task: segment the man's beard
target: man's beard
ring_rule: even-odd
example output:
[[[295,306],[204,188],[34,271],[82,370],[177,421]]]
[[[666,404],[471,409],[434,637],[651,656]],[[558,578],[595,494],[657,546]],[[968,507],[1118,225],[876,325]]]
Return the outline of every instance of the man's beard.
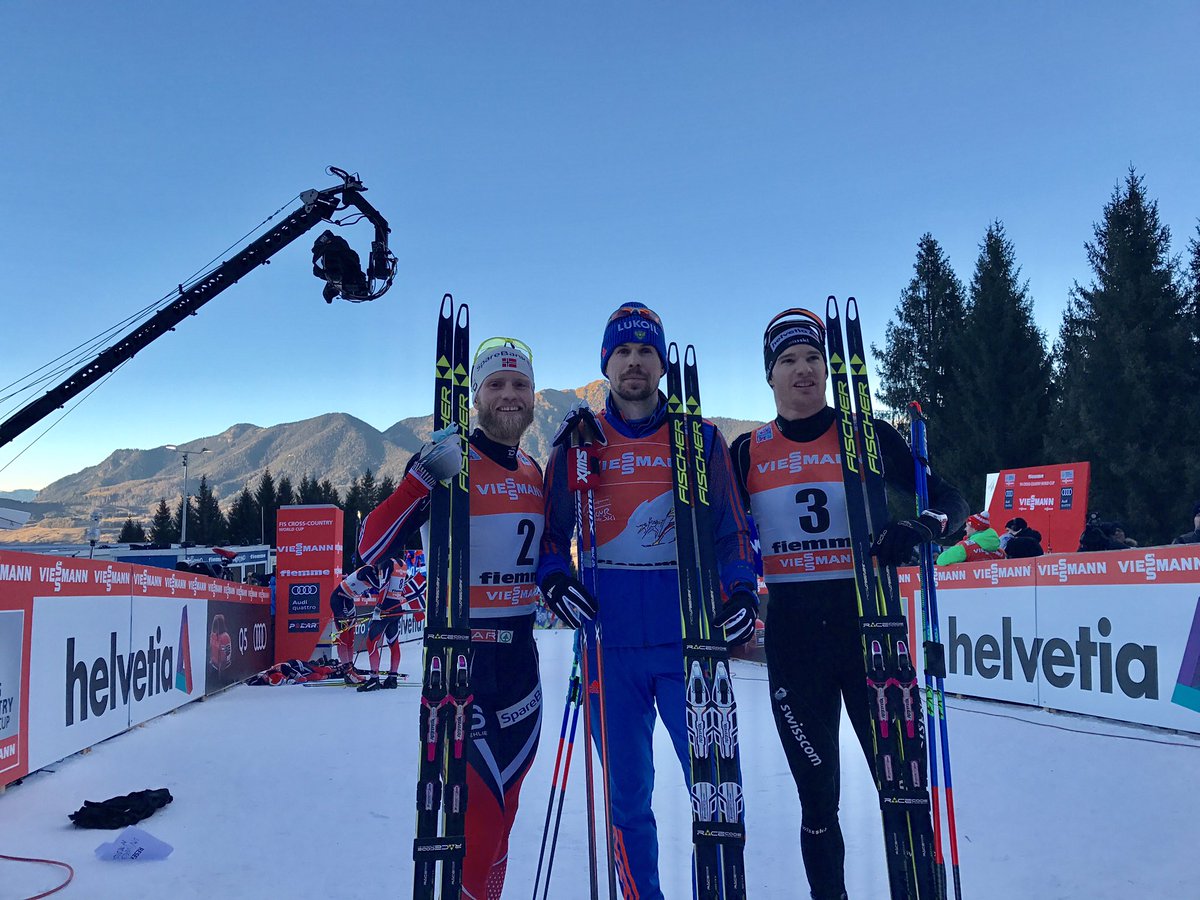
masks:
[[[480,428],[493,440],[513,446],[517,446],[522,436],[533,420],[533,411],[531,406],[522,410],[510,412],[499,412],[489,408],[482,408],[477,410]]]
[[[614,382],[610,381],[610,390],[623,400],[630,402],[640,402],[655,396],[658,390],[658,383],[652,378],[644,377],[642,386],[636,388],[623,386],[621,378]]]

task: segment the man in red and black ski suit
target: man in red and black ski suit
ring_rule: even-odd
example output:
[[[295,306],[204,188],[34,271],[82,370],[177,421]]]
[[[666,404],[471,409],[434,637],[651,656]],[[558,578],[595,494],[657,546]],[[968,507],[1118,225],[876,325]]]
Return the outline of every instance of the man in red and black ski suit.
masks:
[[[666,397],[657,389],[666,369],[666,344],[660,318],[640,303],[630,303],[615,311],[607,324],[601,349],[601,371],[609,379],[609,396],[598,426],[607,440],[599,451],[600,473],[594,492],[597,533],[596,600],[578,593],[582,588],[571,574],[570,545],[575,523],[574,498],[568,489],[565,448],[556,446],[547,465],[546,531],[538,580],[547,605],[569,624],[598,615],[602,637],[615,856],[624,898],[660,900],[657,829],[650,802],[654,782],[653,737],[656,709],[672,740],[686,782],[690,776],[681,621],[673,499],[672,455],[666,417]],[[712,423],[705,421],[703,428],[714,538],[721,582],[729,598],[714,626],[724,627],[727,640],[744,641],[753,635],[757,607],[756,582],[747,520],[740,506],[725,440]],[[601,739],[595,652],[591,652],[589,697],[595,743]]]
[[[766,377],[773,390],[778,414],[772,422],[737,438],[730,449],[744,502],[757,528],[769,597],[765,642],[773,715],[802,805],[800,847],[813,898],[819,900],[844,899],[844,844],[838,820],[840,769],[838,741],[842,700],[872,772],[874,768],[866,675],[858,618],[839,441],[833,409],[826,404],[827,371],[824,326],[817,314],[794,308],[774,317],[763,336]],[[969,511],[959,491],[932,473],[928,479],[930,510],[919,517],[888,523],[872,550],[884,565],[907,564],[916,546],[960,529]],[[911,494],[915,488],[914,464],[908,445],[890,424],[874,419],[887,482]]]
[[[371,618],[367,624],[366,646],[371,674],[369,679],[356,689],[360,692],[397,688],[399,683],[399,666],[401,655],[400,623],[405,615],[412,615],[417,623],[424,619],[424,574],[411,571],[404,560],[398,557],[385,559],[378,567],[381,587]],[[386,645],[389,653],[388,677],[380,679],[382,651]]]
[[[356,656],[354,648],[358,619],[356,604],[366,602],[380,592],[381,584],[376,565],[363,565],[343,578],[330,594],[329,604],[333,617],[333,639],[339,662],[345,666],[345,680],[347,684],[359,684],[364,682],[364,677],[356,671],[353,664]]]
[[[485,340],[476,355],[470,378],[478,425],[469,438],[470,516],[470,591],[472,646],[470,685],[473,696],[472,741],[468,757],[466,839],[462,895],[469,900],[497,900],[503,890],[510,834],[517,810],[521,784],[535,756],[540,736],[542,697],[533,625],[537,593],[535,576],[544,518],[542,473],[538,464],[517,446],[532,421],[534,404],[532,354],[522,342],[506,338]],[[463,454],[457,435],[440,435],[414,458],[395,492],[363,521],[357,552],[368,564],[389,555],[400,555],[408,537],[428,519],[428,496],[434,484],[457,475]]]

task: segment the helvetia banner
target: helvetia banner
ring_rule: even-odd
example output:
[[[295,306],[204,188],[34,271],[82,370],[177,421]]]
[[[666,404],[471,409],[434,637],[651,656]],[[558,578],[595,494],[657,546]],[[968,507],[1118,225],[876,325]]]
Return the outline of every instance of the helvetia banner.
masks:
[[[1015,702],[1200,733],[1200,547],[1187,545],[1100,553],[1047,555],[1039,558],[954,565],[937,569],[941,637],[947,654],[947,691]],[[901,589],[910,599],[910,611],[920,616],[920,597],[915,569],[901,572]]]

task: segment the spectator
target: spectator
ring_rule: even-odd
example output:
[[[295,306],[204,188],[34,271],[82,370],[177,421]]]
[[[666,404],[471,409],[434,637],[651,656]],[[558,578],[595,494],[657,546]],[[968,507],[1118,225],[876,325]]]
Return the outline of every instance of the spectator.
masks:
[[[1041,556],[1045,553],[1041,543],[1042,536],[1039,532],[1028,526],[1027,522],[1021,517],[1015,517],[1007,522],[1005,526],[1006,532],[1000,539],[1001,547],[1008,558],[1028,558]]]
[[[1123,523],[1114,521],[1110,525],[1111,530],[1106,532],[1112,540],[1123,548],[1130,548],[1139,546],[1137,541],[1126,536]]]
[[[990,523],[990,514],[985,510],[969,517],[966,521],[966,538],[943,551],[936,559],[936,565],[946,565],[984,560],[1005,558],[1005,554],[1000,548],[1000,538]]]
[[[1093,552],[1128,549],[1128,545],[1115,539],[1113,523],[1100,521],[1099,513],[1089,513],[1086,526],[1080,538],[1078,552]]]
[[[1194,530],[1188,533],[1179,536],[1172,542],[1175,544],[1190,544],[1195,543],[1200,544],[1200,500],[1193,505],[1192,512]]]

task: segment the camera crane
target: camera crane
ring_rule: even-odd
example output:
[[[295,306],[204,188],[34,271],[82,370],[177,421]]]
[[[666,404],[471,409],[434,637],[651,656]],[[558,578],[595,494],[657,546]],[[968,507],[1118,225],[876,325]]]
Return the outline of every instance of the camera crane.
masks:
[[[353,303],[377,299],[392,286],[398,261],[388,247],[389,224],[362,195],[366,188],[356,175],[331,166],[327,172],[342,179],[342,183],[322,190],[306,190],[300,194],[301,206],[234,256],[202,274],[186,286],[180,284],[177,298],[94,357],[56,386],[0,423],[0,447],[4,446],[120,366],[258,266],[268,263],[273,256],[324,220],[336,225],[352,223],[334,220],[335,213],[352,208],[359,212],[351,221],[366,218],[376,229],[365,274],[358,255],[345,239],[326,229],[313,245],[313,273],[326,282],[323,295],[328,304],[340,296]]]

